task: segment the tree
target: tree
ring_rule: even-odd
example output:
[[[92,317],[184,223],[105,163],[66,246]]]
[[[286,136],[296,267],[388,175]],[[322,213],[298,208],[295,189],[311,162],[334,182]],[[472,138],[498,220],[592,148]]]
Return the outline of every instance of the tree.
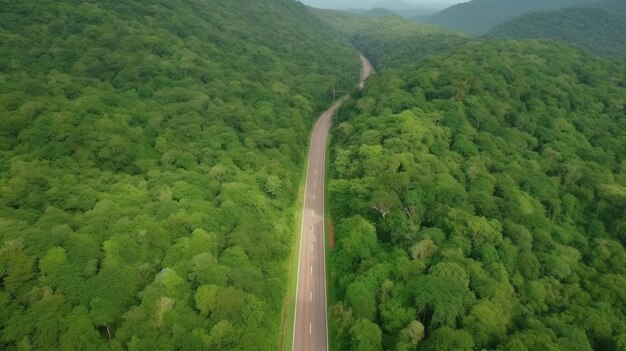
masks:
[[[491,345],[498,342],[505,336],[509,322],[509,316],[502,308],[489,301],[483,301],[473,307],[471,312],[463,321],[464,327],[470,331],[478,346],[483,346]]]
[[[416,305],[418,314],[426,327],[431,330],[441,326],[455,326],[459,318],[463,317],[474,298],[473,294],[465,287],[457,282],[451,282],[438,277],[430,276],[421,276],[416,279],[414,287],[415,305]]]
[[[382,322],[382,327],[385,332],[391,334],[396,334],[403,328],[414,318],[416,311],[412,308],[407,308],[403,307],[401,302],[396,299],[388,299],[379,305],[380,313],[380,318]]]
[[[275,198],[279,196],[279,195],[282,191],[283,183],[279,177],[275,175],[270,175],[267,179],[265,185],[265,191],[273,198]]]
[[[372,193],[371,201],[370,199],[371,208],[377,211],[384,219],[389,213],[393,208],[399,207],[399,201],[395,193],[387,191],[381,190],[377,190]]]
[[[218,302],[216,298],[219,287],[215,285],[203,285],[197,289],[196,293],[194,297],[196,303],[196,307],[204,316],[208,316],[215,308],[215,307]]]
[[[396,348],[401,351],[407,350],[415,350],[417,346],[424,337],[425,335],[425,329],[422,323],[418,321],[413,320],[405,328],[400,331],[399,340],[397,344],[396,343]]]
[[[455,330],[448,326],[444,326],[433,331],[431,335],[420,345],[420,350],[432,351],[455,351],[459,350],[464,351],[470,351],[474,349],[475,345],[473,338],[466,330]]]
[[[345,294],[346,300],[350,305],[356,318],[366,318],[370,320],[376,320],[377,304],[376,298],[378,294],[378,280],[371,274],[365,276],[361,276],[361,279],[357,279],[348,286]]]
[[[87,309],[83,306],[79,306],[74,309],[68,319],[68,328],[61,337],[60,342],[60,347],[64,349],[75,351],[84,350],[96,346],[102,345],[102,339],[95,329],[88,315]]]
[[[341,254],[336,256],[337,264],[334,264],[335,267],[339,267],[343,270],[349,271],[357,267],[363,261],[369,259],[374,255],[378,248],[375,227],[362,217],[357,216],[344,219],[336,226],[337,246],[341,248]]]
[[[411,249],[411,256],[414,260],[427,259],[435,253],[438,249],[436,244],[430,239],[425,239],[415,244]]]
[[[350,328],[351,344],[351,350],[358,351],[377,351],[382,350],[382,334],[378,326],[371,321],[366,319],[360,319]]]
[[[440,262],[429,269],[429,274],[442,279],[453,283],[458,284],[464,287],[469,287],[469,277],[467,273],[464,268],[460,265],[456,263],[452,262]]]

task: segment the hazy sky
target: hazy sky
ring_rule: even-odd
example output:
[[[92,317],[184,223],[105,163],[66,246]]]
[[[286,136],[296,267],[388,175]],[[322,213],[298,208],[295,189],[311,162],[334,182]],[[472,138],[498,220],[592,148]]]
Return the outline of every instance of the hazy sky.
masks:
[[[298,0],[303,3],[314,7],[323,8],[345,9],[346,8],[368,8],[376,6],[376,4],[392,2],[388,0]],[[430,7],[437,7],[442,8],[454,4],[467,1],[469,0],[400,0],[403,2]],[[396,2],[396,0],[391,1]]]

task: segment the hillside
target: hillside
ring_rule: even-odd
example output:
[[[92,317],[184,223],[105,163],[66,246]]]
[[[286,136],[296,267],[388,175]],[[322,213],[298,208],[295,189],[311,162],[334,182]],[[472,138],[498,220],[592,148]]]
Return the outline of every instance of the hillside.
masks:
[[[616,58],[626,58],[626,2],[622,2],[619,6],[578,7],[562,9],[557,11],[539,12],[524,15],[502,24],[489,31],[485,36],[496,38],[513,38],[548,39],[566,43],[601,56]]]
[[[295,224],[296,201],[310,127],[317,115],[328,103],[332,87],[353,88],[358,77],[359,61],[354,48],[300,4],[290,0],[228,0],[80,1],[27,0],[18,2],[0,1],[0,302],[0,349],[13,350],[276,350],[280,342],[282,311]]]
[[[326,10],[316,10],[315,14],[348,37],[356,48],[363,52],[376,68],[396,67],[417,62],[427,56],[449,51],[471,41],[467,36],[458,32],[429,25],[421,24],[406,20],[398,16],[386,16],[379,18],[370,18],[338,11]]]
[[[330,255],[331,315],[332,344],[336,350],[623,350],[626,346],[626,199],[626,64],[599,59],[559,44],[528,41],[473,43],[453,52],[421,60],[420,64],[381,71],[368,82],[367,90],[348,101],[335,120],[330,160],[329,198],[334,219],[336,244]]]
[[[363,13],[363,15],[370,17],[383,17],[389,15],[394,15],[394,12],[390,10],[383,8],[375,8],[367,11],[368,12]]]
[[[426,19],[419,19],[423,22],[442,26],[462,31],[476,35],[481,35],[498,25],[521,15],[532,12],[541,11],[555,10],[584,3],[589,3],[591,0],[474,0],[454,5],[437,13]]]

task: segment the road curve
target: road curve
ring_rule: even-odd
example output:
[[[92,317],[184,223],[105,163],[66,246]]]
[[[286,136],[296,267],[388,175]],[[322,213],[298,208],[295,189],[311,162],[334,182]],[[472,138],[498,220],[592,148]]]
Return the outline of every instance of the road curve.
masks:
[[[339,100],[321,115],[314,128],[311,139],[308,162],[303,214],[302,218],[298,270],[298,279],[296,297],[293,342],[292,351],[328,351],[327,302],[326,297],[324,198],[324,183],[326,146],[328,133],[332,117],[343,100]],[[363,89],[365,81],[373,71],[372,67],[368,61],[363,55],[359,54],[362,63],[361,76],[359,86]]]

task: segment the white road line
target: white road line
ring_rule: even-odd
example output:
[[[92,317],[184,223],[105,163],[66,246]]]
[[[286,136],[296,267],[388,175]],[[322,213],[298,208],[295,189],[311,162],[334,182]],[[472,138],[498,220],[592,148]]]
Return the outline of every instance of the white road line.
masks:
[[[311,274],[313,274],[313,265],[311,265]]]
[[[330,109],[326,111],[316,123],[313,129],[313,134],[310,146],[314,145],[318,156],[325,145],[321,145],[326,139],[327,133],[327,129],[333,121],[328,119],[332,116],[342,101],[337,101]],[[300,267],[305,255],[301,255],[298,259],[298,270],[296,294],[296,300],[294,304],[294,332],[292,338],[292,346],[291,351],[296,351],[296,335],[301,328],[297,328],[303,320],[298,318],[300,315],[298,305],[298,294],[301,290],[300,282]],[[328,307],[325,295],[327,285],[325,272],[326,258],[324,254],[325,248],[322,241],[321,246],[318,250],[321,250],[322,272],[324,273],[323,280],[324,291],[320,298],[323,300],[324,307],[323,312],[326,344],[325,351],[329,350],[327,311]],[[311,153],[309,153],[307,164],[307,177],[305,185],[305,191],[317,191],[317,181],[314,186],[308,189],[310,174],[310,167],[313,166]],[[322,193],[320,200],[322,200],[322,210],[319,214],[313,209],[311,209],[311,216],[316,220],[321,219],[322,225],[324,220],[324,194]],[[302,216],[300,231],[301,239],[300,244],[301,254],[306,238],[305,233],[303,229],[305,225],[305,215]],[[320,179],[322,188],[324,187],[324,171],[319,176],[319,166],[314,168],[315,179]],[[311,245],[311,252],[315,251],[313,243],[317,243],[317,234],[313,229],[310,235]],[[325,236],[325,229],[323,225],[319,233],[323,241]],[[366,62],[365,58],[360,55],[362,63],[362,71],[363,73]],[[312,319],[310,319],[309,328],[309,334],[312,335]],[[305,192],[304,208],[306,209],[308,194]],[[321,166],[319,155],[315,161]],[[302,342],[311,341],[304,338],[298,340]],[[368,74],[363,74],[361,78],[364,79]],[[310,289],[310,298],[312,301],[312,292]],[[321,161],[325,159],[323,152]],[[312,273],[312,264],[311,266],[311,275]],[[320,329],[319,332],[324,332]]]
[[[310,301],[312,301],[312,292],[310,292]]]
[[[316,198],[316,195],[313,195],[313,200],[317,199]]]

